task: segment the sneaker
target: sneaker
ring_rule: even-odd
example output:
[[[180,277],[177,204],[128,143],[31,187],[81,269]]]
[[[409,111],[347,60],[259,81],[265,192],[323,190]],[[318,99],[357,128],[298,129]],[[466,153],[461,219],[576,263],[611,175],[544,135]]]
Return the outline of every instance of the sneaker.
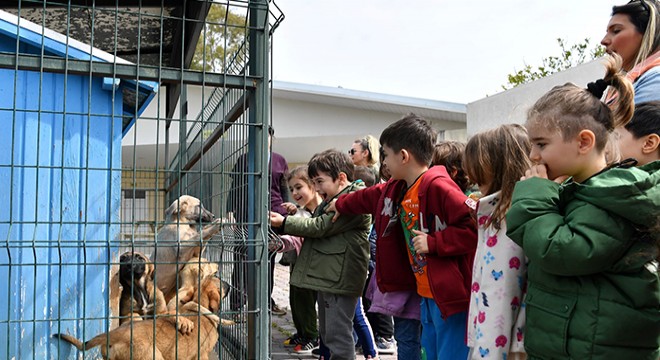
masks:
[[[319,348],[318,347],[314,349],[311,352],[312,355],[319,356],[321,355],[321,352]]]
[[[377,338],[376,336],[376,344],[377,350],[379,354],[394,354],[396,350],[396,345],[395,341],[391,338],[387,338],[378,336]]]
[[[283,316],[287,314],[287,311],[274,304],[273,303],[270,310],[271,314],[279,316]]]
[[[316,339],[312,340],[308,339],[303,339],[303,342],[302,342],[295,346],[294,351],[295,353],[303,355],[307,355],[312,354],[313,350],[318,348],[319,347],[318,342]]]
[[[287,338],[283,343],[286,346],[294,346],[299,344],[302,339],[300,335],[297,333],[295,333],[295,334]]]

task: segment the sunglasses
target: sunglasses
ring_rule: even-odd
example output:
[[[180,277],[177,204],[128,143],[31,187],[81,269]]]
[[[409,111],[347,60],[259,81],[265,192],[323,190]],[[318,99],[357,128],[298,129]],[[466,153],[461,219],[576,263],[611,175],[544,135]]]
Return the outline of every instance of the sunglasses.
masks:
[[[348,149],[348,154],[350,155],[354,155],[356,152],[356,150],[354,149],[350,149],[349,151]]]

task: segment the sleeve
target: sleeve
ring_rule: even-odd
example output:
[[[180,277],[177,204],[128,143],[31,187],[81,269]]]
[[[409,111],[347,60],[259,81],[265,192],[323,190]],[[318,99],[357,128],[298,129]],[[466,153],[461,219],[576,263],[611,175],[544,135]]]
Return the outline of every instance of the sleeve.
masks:
[[[439,198],[440,208],[435,211],[431,210],[432,219],[423,219],[427,222],[428,232],[428,241],[429,253],[438,256],[457,256],[475,253],[477,242],[477,231],[475,222],[470,215],[469,208],[465,203],[467,197],[462,193],[458,187],[443,181],[441,182],[437,181],[432,184],[429,189],[427,202],[432,202]]]
[[[335,204],[337,211],[341,214],[369,214],[376,215],[378,201],[387,184],[379,184],[340,196]]]
[[[519,333],[517,326],[525,326],[517,323],[522,304],[523,288],[526,278],[526,267],[523,250],[506,236],[504,227],[497,232],[492,228],[485,232],[487,238],[481,242],[481,246],[485,246],[488,250],[483,252],[490,260],[479,262],[480,268],[474,270],[478,272],[473,278],[478,279],[479,293],[477,319],[469,319],[469,324],[475,323],[481,335],[474,338],[474,348],[490,349],[490,355],[495,359],[504,359],[503,352],[520,352],[522,337],[522,328]],[[498,354],[493,354],[494,350]]]
[[[296,253],[299,253],[304,239],[301,237],[289,235],[284,235],[279,237],[281,239],[284,246],[283,247],[279,252],[284,252],[292,250],[296,250]]]
[[[345,216],[341,216],[333,224],[332,219],[334,211],[317,217],[309,218],[305,218],[289,216],[284,223],[284,233],[299,236],[305,238],[324,238],[333,236],[358,227],[365,223],[365,232],[367,231],[370,220],[369,215]]]
[[[287,160],[283,160],[283,175],[281,178],[279,186],[280,188],[280,192],[282,196],[282,201],[285,202],[292,202],[291,194],[290,194],[287,181],[286,179],[288,175],[289,171],[288,165],[286,161]]]
[[[649,70],[636,81],[634,85],[634,102],[637,104],[644,102],[660,100],[660,65]]]
[[[512,204],[506,216],[508,227],[507,235],[522,247],[529,261],[541,267],[542,271],[561,276],[579,276],[593,274],[605,271],[621,258],[629,246],[632,233],[630,226],[626,224],[624,219],[614,217],[607,211],[585,202],[574,204],[561,212],[559,206],[559,185],[547,179],[531,178],[517,183],[512,197]]]

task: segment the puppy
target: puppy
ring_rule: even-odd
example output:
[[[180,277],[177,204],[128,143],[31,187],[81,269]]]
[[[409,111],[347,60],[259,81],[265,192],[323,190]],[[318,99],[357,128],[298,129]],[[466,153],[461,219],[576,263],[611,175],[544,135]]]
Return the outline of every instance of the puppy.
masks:
[[[172,203],[165,213],[168,224],[158,230],[153,259],[156,264],[156,282],[158,287],[164,295],[167,302],[176,294],[176,279],[178,273],[188,261],[194,257],[200,257],[204,249],[204,243],[220,230],[221,219],[214,220],[215,216],[204,208],[199,199],[185,194]],[[202,229],[201,234],[198,230],[200,222],[211,223]]]
[[[145,317],[152,315],[165,313],[167,310],[165,299],[161,290],[154,286],[153,278],[154,266],[147,258],[144,254],[136,252],[126,252],[120,256],[119,281],[122,286],[120,301],[120,316],[119,325],[131,321],[141,320]]]
[[[104,359],[123,360],[135,359],[190,360],[198,359],[207,360],[209,355],[219,338],[218,330],[219,318],[215,313],[219,311],[222,298],[226,295],[220,281],[217,277],[208,277],[200,283],[200,291],[195,293],[193,300],[179,308],[177,324],[174,312],[168,312],[166,317],[160,316],[154,321],[141,321],[128,323],[107,333],[101,334],[84,343],[72,336],[58,333],[52,336],[70,343],[80,350],[88,350],[98,346]],[[183,333],[177,335],[177,330]]]
[[[218,271],[218,264],[209,262],[209,261],[203,258],[196,257],[189,260],[178,273],[178,283],[179,289],[176,296],[169,300],[167,308],[170,310],[177,310],[177,305],[180,306],[192,300],[194,294],[192,293],[199,289],[199,285],[205,278],[216,275]],[[224,281],[220,283],[224,285]]]

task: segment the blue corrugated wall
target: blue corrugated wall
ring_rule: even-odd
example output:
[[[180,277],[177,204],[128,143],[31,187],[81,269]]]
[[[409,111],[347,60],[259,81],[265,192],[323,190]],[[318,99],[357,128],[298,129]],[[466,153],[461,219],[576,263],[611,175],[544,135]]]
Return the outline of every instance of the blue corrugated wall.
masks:
[[[33,359],[48,359],[75,358],[71,347],[54,341],[49,337],[54,333],[68,333],[87,339],[108,329],[109,299],[108,281],[111,257],[116,254],[118,248],[109,246],[108,242],[117,240],[119,232],[121,174],[122,102],[120,93],[113,94],[101,89],[102,79],[73,75],[52,74],[7,70],[0,70],[0,277],[8,283],[0,286],[0,358]]]

